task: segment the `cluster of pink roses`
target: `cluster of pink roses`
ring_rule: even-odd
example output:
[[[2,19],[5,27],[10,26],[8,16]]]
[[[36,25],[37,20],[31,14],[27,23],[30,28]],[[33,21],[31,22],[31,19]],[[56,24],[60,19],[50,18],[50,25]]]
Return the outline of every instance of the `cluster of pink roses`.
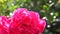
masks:
[[[10,15],[10,18],[5,17],[7,16],[0,16],[0,34],[41,34],[43,31],[46,25],[46,24],[45,20],[44,20],[40,18],[38,13],[33,11],[29,11],[25,8],[20,8],[16,9],[13,13],[11,17]]]

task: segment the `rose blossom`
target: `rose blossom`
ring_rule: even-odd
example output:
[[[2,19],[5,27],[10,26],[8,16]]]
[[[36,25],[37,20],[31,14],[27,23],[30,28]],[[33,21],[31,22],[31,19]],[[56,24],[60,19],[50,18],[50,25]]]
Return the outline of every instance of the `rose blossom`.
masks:
[[[16,34],[18,33],[18,34],[41,34],[44,31],[44,28],[45,28],[46,24],[45,20],[42,19],[39,16],[38,12],[30,11],[25,8],[18,8],[18,9],[16,9],[13,13],[12,17],[11,17],[11,21],[14,21],[12,22],[11,29],[15,29],[11,31],[14,31],[14,32],[11,32],[15,34],[14,32],[16,32]]]
[[[0,16],[0,34],[41,34],[43,32],[46,25],[46,24],[45,20],[41,19],[38,13],[39,12],[30,11],[25,8],[16,8],[18,9],[14,10],[12,17],[11,15],[10,18],[6,19],[8,18],[4,16]]]
[[[10,20],[6,18],[8,17],[4,16],[0,16],[0,34],[9,34],[9,32]]]

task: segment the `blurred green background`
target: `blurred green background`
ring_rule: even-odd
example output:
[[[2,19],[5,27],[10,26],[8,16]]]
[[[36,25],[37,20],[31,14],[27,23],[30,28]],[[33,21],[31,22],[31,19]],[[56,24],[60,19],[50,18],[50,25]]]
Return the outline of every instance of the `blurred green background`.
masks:
[[[4,15],[8,17],[12,15],[12,13],[15,9],[20,7],[21,8],[27,8],[29,10],[35,11],[39,13],[41,17],[42,18],[46,20],[47,24],[44,32],[42,33],[45,34],[60,34],[60,11],[59,13],[60,9],[60,0],[0,0],[0,15]]]

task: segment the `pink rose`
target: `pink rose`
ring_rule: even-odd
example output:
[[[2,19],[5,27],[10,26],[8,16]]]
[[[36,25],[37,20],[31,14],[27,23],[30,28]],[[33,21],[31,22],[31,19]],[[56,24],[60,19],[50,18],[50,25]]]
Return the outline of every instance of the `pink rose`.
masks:
[[[43,32],[46,25],[46,24],[45,20],[41,19],[39,16],[38,12],[30,11],[25,8],[19,8],[14,11],[12,16],[8,19],[6,19],[8,18],[4,16],[0,16],[0,33],[3,34],[41,34]]]

